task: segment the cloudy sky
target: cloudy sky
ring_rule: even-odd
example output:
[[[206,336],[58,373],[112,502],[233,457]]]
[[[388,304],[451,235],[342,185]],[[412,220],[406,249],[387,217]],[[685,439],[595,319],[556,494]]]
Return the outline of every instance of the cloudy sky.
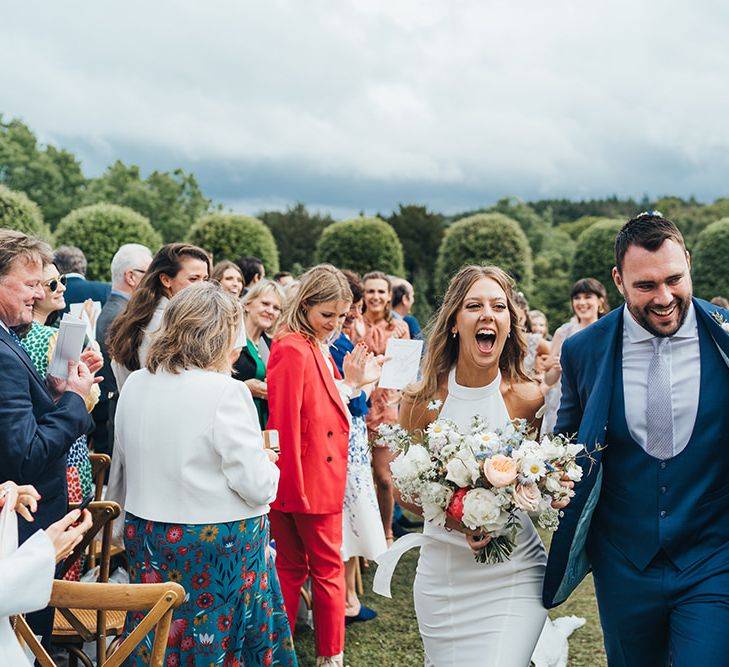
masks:
[[[729,5],[720,2],[592,1],[392,0],[139,1],[103,2],[2,0],[0,27],[0,113],[27,122],[43,141],[66,147],[80,156],[86,175],[97,175],[117,158],[140,165],[144,173],[181,167],[196,174],[207,196],[247,214],[296,202],[341,216],[363,211],[389,213],[399,202],[424,204],[449,213],[488,204],[507,194],[526,198],[691,195],[705,201],[729,194],[729,47]]]

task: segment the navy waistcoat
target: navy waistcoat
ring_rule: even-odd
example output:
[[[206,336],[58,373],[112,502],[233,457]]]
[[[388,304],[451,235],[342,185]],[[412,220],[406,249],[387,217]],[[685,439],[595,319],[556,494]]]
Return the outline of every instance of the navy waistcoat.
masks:
[[[642,571],[661,550],[681,570],[729,542],[729,403],[729,372],[708,330],[699,321],[700,369],[700,393],[696,420],[688,445],[677,456],[661,461],[647,454],[630,435],[626,419],[621,352],[617,356],[614,372],[614,388],[610,406],[605,448],[602,459],[604,476],[601,493],[592,522],[588,550],[596,548],[595,542],[605,538],[621,551],[631,563]]]

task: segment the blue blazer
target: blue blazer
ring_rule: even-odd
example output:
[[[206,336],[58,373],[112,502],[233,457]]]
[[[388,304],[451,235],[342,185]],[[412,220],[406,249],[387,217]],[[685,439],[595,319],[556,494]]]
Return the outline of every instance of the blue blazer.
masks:
[[[89,430],[91,423],[83,398],[72,392],[66,392],[55,403],[28,356],[4,329],[0,328],[0,481],[11,480],[19,484],[32,484],[41,495],[34,523],[28,523],[19,518],[19,529],[21,541],[37,530],[47,527],[65,514],[67,507],[66,455],[74,441]]]
[[[576,435],[576,441],[585,445],[592,458],[583,462],[584,478],[575,486],[575,496],[565,510],[558,529],[552,540],[544,583],[543,600],[545,607],[551,608],[565,601],[591,569],[585,547],[593,514],[600,495],[602,481],[601,452],[598,448],[604,445],[613,386],[614,365],[622,362],[619,353],[623,332],[623,310],[620,306],[588,328],[566,340],[561,351],[562,373],[562,398],[555,431],[569,435]],[[702,300],[693,298],[698,320],[707,327],[725,363],[729,368],[729,337],[716,318],[729,323],[729,312]]]
[[[67,281],[64,297],[67,305],[64,312],[70,312],[70,304],[77,303],[81,303],[88,299],[101,302],[102,307],[106,304],[111,292],[111,284],[102,282],[92,281],[77,277],[69,277]]]

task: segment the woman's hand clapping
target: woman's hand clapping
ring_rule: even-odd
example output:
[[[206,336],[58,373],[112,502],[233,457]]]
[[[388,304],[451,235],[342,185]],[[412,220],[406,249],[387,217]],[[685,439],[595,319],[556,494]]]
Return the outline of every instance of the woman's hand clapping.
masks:
[[[356,390],[377,381],[382,373],[382,366],[388,358],[382,355],[376,356],[372,353],[368,352],[365,344],[360,343],[355,346],[353,351],[345,356],[343,362],[344,382]]]

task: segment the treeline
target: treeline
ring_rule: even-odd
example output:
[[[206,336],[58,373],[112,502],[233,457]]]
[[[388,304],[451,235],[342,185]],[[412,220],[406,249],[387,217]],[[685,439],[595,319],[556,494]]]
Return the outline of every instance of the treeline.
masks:
[[[612,239],[620,224],[642,210],[657,209],[679,225],[693,254],[698,294],[707,297],[729,293],[729,279],[722,263],[729,250],[724,244],[723,225],[708,227],[729,216],[729,197],[708,204],[669,196],[655,200],[612,197],[588,200],[548,199],[530,202],[506,196],[494,204],[448,216],[419,205],[401,204],[396,211],[338,222],[326,214],[312,213],[300,202],[283,211],[261,211],[254,217],[222,212],[223,207],[204,195],[194,176],[179,169],[169,172],[154,171],[144,179],[138,166],[115,161],[99,178],[85,178],[78,160],[70,151],[39,143],[33,131],[18,119],[5,122],[0,114],[0,201],[0,225],[24,229],[58,243],[72,243],[85,249],[94,277],[105,279],[111,254],[122,242],[137,241],[154,247],[164,242],[190,240],[214,252],[216,260],[250,254],[262,256],[270,272],[280,268],[299,272],[320,260],[361,271],[377,268],[408,277],[416,289],[416,313],[423,321],[430,315],[451,272],[466,261],[494,262],[511,271],[532,306],[545,311],[553,328],[569,316],[568,290],[574,279],[590,274],[607,284],[614,306],[621,300],[611,283]]]

